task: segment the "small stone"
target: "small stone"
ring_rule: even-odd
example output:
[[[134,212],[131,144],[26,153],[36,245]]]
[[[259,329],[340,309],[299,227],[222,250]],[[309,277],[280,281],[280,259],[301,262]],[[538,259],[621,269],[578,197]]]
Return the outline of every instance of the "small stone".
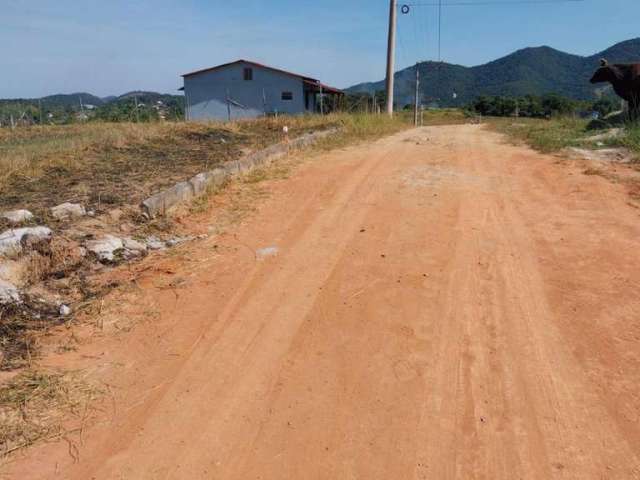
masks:
[[[123,240],[124,248],[131,250],[140,251],[146,251],[148,246],[134,239],[130,238],[126,238],[124,239]]]
[[[256,257],[261,260],[270,257],[277,256],[280,250],[276,247],[266,247],[268,248],[263,248],[256,251]]]
[[[123,241],[125,251],[124,255],[127,259],[139,257],[146,255],[147,251],[147,245],[140,242],[134,239],[130,238],[124,238]]]
[[[124,249],[124,243],[121,239],[111,235],[106,235],[102,238],[97,240],[92,240],[86,243],[85,247],[86,247],[88,251],[94,253],[101,262],[113,262],[115,259],[115,255],[118,250]]]
[[[52,232],[49,228],[40,226],[38,227],[31,227],[15,229],[10,229],[0,234],[0,255],[13,256],[20,254],[23,249],[23,243],[26,238],[30,238],[30,241],[37,240],[46,240],[50,239]]]
[[[195,238],[194,237],[188,236],[186,237],[177,237],[170,239],[166,241],[166,245],[170,247],[174,247],[183,243],[191,241]]]
[[[146,240],[147,247],[151,250],[161,250],[166,248],[166,246],[165,242],[154,236],[149,236]]]
[[[0,305],[6,305],[15,303],[17,304],[21,303],[21,297],[17,287],[10,283],[0,279]]]
[[[72,311],[72,309],[67,305],[64,304],[60,306],[59,311],[60,315],[65,317],[71,315]]]
[[[64,203],[57,206],[51,208],[51,213],[54,218],[60,220],[82,217],[86,215],[86,210],[81,204]]]
[[[22,223],[33,219],[33,215],[30,211],[21,209],[22,210],[18,210],[3,212],[0,216],[1,217],[7,220],[11,223],[16,224]]]

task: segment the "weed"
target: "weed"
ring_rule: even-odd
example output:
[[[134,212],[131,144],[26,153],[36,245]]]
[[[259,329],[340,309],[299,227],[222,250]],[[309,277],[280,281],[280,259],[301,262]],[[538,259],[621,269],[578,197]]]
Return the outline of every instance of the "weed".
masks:
[[[101,391],[90,385],[76,373],[48,372],[30,369],[19,374],[11,380],[0,386],[0,448],[4,454],[32,445],[40,440],[46,439],[61,438],[67,431],[62,427],[70,415],[80,421],[79,431],[87,420],[89,404]]]

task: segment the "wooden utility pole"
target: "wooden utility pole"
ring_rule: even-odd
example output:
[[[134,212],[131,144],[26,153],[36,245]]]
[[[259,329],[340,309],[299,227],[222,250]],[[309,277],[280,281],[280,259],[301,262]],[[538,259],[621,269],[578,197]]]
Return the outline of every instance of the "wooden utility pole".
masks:
[[[386,82],[387,104],[387,113],[389,116],[393,116],[394,104],[394,81],[395,59],[396,34],[397,20],[397,0],[390,0],[389,28],[388,37],[387,62]]]
[[[415,93],[414,116],[414,126],[418,127],[418,115],[420,99],[419,88],[420,84],[419,69],[419,64],[417,63],[415,68],[416,72],[415,89]]]

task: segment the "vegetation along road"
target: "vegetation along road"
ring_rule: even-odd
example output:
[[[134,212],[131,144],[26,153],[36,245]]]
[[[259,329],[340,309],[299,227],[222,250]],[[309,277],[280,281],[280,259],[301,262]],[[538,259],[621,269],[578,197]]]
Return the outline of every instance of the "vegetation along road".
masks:
[[[82,445],[73,456],[66,442],[39,445],[9,465],[14,478],[117,479],[629,479],[640,478],[640,272],[638,211],[622,186],[523,147],[509,145],[501,135],[481,126],[459,125],[409,130],[375,142],[323,153],[296,169],[288,179],[267,181],[268,194],[257,199],[256,213],[190,250],[186,258],[168,255],[160,266],[147,266],[137,284],[136,301],[118,306],[125,311],[161,312],[127,332],[95,341],[78,353],[96,360],[115,400],[102,408],[104,419],[82,432]]]

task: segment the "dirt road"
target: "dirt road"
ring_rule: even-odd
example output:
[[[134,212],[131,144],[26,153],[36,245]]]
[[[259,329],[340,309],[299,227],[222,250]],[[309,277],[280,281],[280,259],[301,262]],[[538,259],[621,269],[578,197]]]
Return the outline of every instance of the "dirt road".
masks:
[[[505,144],[501,136],[477,126],[450,126],[409,131],[378,142],[323,155],[297,169],[290,179],[268,182],[269,195],[247,221],[191,250],[188,260],[166,258],[165,266],[142,275],[140,309],[156,308],[159,313],[126,334],[94,341],[77,354],[100,358],[100,372],[114,388],[113,409],[105,409],[105,420],[84,432],[77,461],[71,460],[66,442],[36,448],[9,466],[13,478],[116,479],[466,479],[640,479],[640,214],[621,185],[581,173],[581,165]],[[161,287],[162,279],[178,278],[176,292]]]

